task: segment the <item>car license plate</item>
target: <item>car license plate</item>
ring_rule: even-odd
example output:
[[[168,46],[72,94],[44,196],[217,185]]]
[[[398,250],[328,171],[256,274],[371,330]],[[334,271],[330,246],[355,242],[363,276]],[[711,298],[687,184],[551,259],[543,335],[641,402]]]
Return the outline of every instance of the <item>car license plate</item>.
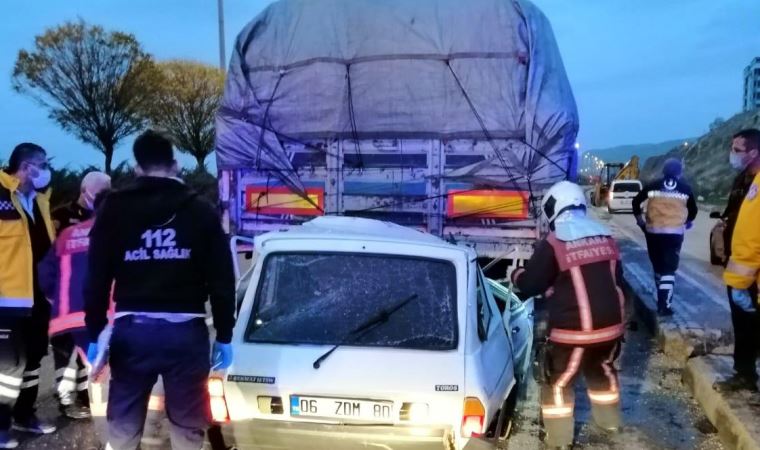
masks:
[[[290,408],[291,416],[331,418],[338,419],[357,419],[371,421],[382,421],[386,422],[392,420],[393,402],[387,401],[377,401],[333,398],[302,396],[291,396]]]

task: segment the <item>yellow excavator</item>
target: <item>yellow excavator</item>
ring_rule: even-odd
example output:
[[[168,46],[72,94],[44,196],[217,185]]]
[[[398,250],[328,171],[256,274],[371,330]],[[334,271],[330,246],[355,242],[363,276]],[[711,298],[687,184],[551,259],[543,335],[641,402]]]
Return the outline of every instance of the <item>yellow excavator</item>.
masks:
[[[637,180],[639,177],[639,156],[632,156],[630,160],[626,163],[606,163],[600,171],[599,176],[594,185],[594,189],[591,195],[591,204],[594,206],[605,206],[608,196],[609,189],[613,181],[624,180]]]

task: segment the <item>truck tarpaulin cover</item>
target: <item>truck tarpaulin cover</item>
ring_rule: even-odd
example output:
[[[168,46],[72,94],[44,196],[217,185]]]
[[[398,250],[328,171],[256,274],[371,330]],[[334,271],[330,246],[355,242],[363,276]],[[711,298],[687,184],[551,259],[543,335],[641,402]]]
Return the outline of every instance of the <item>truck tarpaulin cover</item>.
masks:
[[[305,191],[282,144],[320,139],[373,139],[396,138],[448,139],[471,138],[520,144],[494,147],[493,164],[500,164],[522,184],[530,179],[537,184],[575,177],[577,158],[574,146],[578,125],[576,106],[549,22],[533,4],[522,0],[279,0],[268,7],[242,30],[236,41],[229,68],[224,97],[217,119],[217,160],[219,169],[255,168],[272,171],[285,184],[301,194]],[[477,178],[478,165],[446,173],[445,177]]]

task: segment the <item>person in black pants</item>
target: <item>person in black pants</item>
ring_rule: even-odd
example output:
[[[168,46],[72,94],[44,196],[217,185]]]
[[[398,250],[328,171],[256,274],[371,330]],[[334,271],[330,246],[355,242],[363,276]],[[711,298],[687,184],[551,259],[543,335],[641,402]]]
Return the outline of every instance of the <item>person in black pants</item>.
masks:
[[[116,450],[132,450],[137,448],[141,439],[151,390],[160,374],[163,381],[173,449],[200,450],[211,418],[207,382],[210,369],[226,369],[232,362],[231,340],[235,309],[234,278],[231,252],[217,212],[177,178],[178,170],[170,140],[159,133],[148,131],[137,137],[133,148],[139,175],[132,186],[110,194],[98,211],[90,237],[88,280],[85,285],[85,320],[92,343],[88,351],[88,359],[95,362],[93,376],[97,378],[97,369],[107,332],[107,313],[111,288],[116,311],[110,345],[111,376],[107,413],[110,447]],[[211,350],[205,318],[205,303],[210,300],[217,340]]]
[[[735,298],[734,289],[727,285],[727,291],[734,333],[734,374],[727,379],[716,383],[715,388],[726,392],[740,390],[758,391],[757,385],[758,377],[756,366],[760,343],[760,316],[754,303],[748,304]],[[760,157],[760,130],[748,129],[735,134],[733,139],[730,160],[732,167],[740,172],[734,181],[726,207],[721,217],[725,222],[723,238],[726,251],[725,266],[731,255],[732,237],[742,203],[747,195],[757,172],[757,162]],[[749,290],[751,300],[758,297],[757,285],[752,285]]]
[[[10,434],[11,421],[14,429],[37,434],[54,433],[56,427],[37,418],[35,408],[39,386],[40,364],[48,349],[48,328],[50,317],[50,305],[41,290],[36,266],[45,256],[55,235],[49,212],[49,187],[51,175],[45,150],[40,146],[30,143],[24,143],[17,146],[11,154],[7,170],[0,172],[0,228],[4,237],[0,240],[0,330],[0,448],[15,448],[19,443]]]
[[[648,252],[653,268],[657,293],[657,304],[658,314],[668,316],[673,314],[672,305],[675,283],[675,277],[680,261],[680,253],[685,231],[691,228],[698,212],[697,204],[690,186],[680,178],[684,169],[680,160],[671,158],[666,161],[663,168],[663,177],[647,185],[633,200],[633,212],[639,226],[645,233]],[[646,217],[642,217],[642,204],[646,201]]]

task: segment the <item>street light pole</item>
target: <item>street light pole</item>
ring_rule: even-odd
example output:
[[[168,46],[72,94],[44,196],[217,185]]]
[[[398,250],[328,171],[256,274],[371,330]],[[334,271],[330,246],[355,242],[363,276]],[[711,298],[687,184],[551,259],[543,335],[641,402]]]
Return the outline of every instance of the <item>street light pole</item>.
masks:
[[[224,26],[224,21],[223,0],[217,0],[218,6],[219,49],[219,64],[220,70],[225,71],[226,67],[225,45]]]

